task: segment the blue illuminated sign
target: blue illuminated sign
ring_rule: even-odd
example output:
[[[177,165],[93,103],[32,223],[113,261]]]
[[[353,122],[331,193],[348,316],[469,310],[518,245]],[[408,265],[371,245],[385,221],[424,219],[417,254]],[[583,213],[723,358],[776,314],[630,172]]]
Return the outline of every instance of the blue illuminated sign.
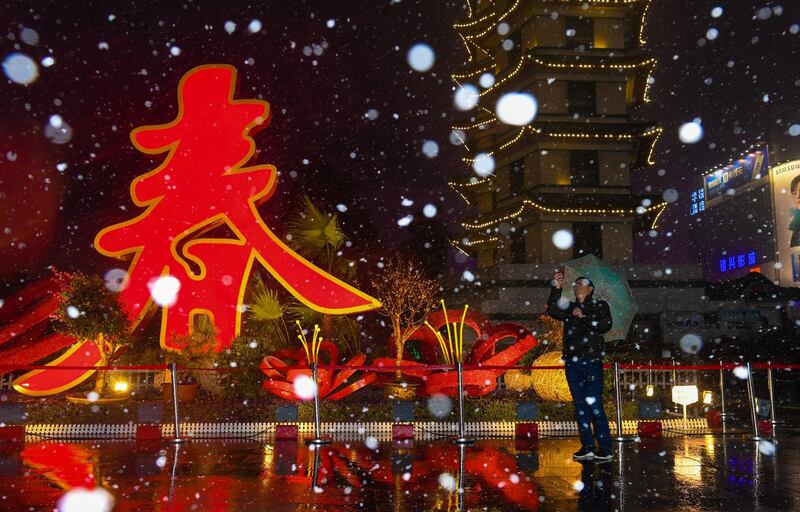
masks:
[[[767,154],[765,149],[759,149],[724,167],[705,176],[704,179],[705,199],[710,202],[716,198],[723,196],[730,190],[743,186],[760,177],[764,171],[768,168],[767,159]]]
[[[705,210],[705,192],[703,187],[691,193],[690,210],[690,215],[695,215]]]
[[[723,257],[719,259],[719,271],[723,273],[730,271],[749,267],[757,264],[757,254],[755,250],[746,253],[742,253],[735,255]]]

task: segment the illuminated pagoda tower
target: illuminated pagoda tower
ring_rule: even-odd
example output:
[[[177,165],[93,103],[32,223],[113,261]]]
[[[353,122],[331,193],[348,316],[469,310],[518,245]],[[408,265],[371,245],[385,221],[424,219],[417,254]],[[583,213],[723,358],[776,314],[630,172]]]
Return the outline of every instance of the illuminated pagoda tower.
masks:
[[[464,235],[452,243],[477,259],[485,294],[481,306],[483,312],[497,319],[510,316],[521,320],[540,311],[555,264],[591,253],[627,271],[633,263],[634,234],[655,229],[666,204],[659,196],[645,197],[632,194],[631,181],[638,171],[653,163],[652,156],[661,128],[631,119],[633,109],[648,100],[649,81],[656,63],[646,50],[645,21],[650,0],[474,0],[465,7],[467,18],[453,25],[468,52],[465,65],[453,75],[456,88],[470,83],[480,90],[479,104],[454,123],[454,136],[462,137],[466,150],[465,177],[450,184],[478,213],[463,221]],[[525,126],[507,125],[496,118],[494,107],[503,94],[530,93],[538,101],[538,113],[531,123]],[[479,154],[490,155],[495,164],[493,173],[482,178],[471,170],[472,162]],[[573,234],[574,243],[563,251],[553,243],[553,234],[564,229]]]

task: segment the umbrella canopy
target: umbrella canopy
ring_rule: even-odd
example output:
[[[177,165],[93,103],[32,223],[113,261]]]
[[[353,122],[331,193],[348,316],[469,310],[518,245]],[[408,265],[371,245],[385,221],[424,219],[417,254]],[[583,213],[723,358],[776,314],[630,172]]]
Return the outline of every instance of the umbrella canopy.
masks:
[[[594,285],[593,297],[606,301],[609,305],[613,323],[611,330],[604,335],[605,340],[609,341],[625,339],[633,319],[638,309],[637,305],[627,281],[620,271],[590,253],[589,255],[564,263],[564,285],[563,296],[571,301],[575,300],[572,285],[576,279],[583,276],[589,278]]]

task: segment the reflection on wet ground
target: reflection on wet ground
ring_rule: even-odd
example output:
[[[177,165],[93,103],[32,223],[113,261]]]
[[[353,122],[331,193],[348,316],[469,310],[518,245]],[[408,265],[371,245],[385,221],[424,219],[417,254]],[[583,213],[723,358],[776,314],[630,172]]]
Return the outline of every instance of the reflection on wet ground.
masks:
[[[229,510],[239,512],[250,510],[288,511],[293,510],[390,510],[396,511],[461,510],[578,510],[597,511],[610,510],[685,511],[690,510],[749,511],[800,510],[800,459],[797,454],[799,436],[784,434],[777,445],[752,442],[741,437],[701,436],[622,444],[610,464],[575,463],[570,456],[579,446],[576,438],[540,439],[538,446],[522,445],[507,439],[482,440],[463,449],[444,440],[407,443],[380,443],[373,439],[337,442],[314,451],[297,442],[194,441],[179,447],[162,444],[148,445],[124,442],[28,443],[22,451],[0,453],[0,507],[4,510],[51,510],[67,489],[102,485],[116,497],[116,510]]]

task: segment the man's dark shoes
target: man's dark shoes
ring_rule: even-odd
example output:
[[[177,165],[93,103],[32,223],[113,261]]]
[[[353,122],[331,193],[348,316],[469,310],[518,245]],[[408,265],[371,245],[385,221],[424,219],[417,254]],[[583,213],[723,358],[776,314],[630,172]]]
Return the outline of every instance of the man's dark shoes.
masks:
[[[613,454],[609,451],[604,450],[600,449],[594,456],[593,461],[600,463],[605,462],[609,462],[613,460]]]
[[[592,460],[596,456],[591,448],[582,447],[581,449],[573,454],[573,459],[578,460]]]

